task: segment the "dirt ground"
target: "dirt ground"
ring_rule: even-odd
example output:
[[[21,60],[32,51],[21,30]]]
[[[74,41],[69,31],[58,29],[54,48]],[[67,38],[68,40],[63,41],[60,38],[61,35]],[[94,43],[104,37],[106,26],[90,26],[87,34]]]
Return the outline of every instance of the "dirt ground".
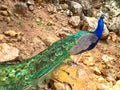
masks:
[[[41,4],[34,7],[34,11],[33,12],[27,11],[29,12],[25,14],[25,16],[20,15],[16,13],[12,13],[12,15],[8,16],[10,18],[10,22],[6,21],[6,16],[5,16],[0,15],[1,18],[4,18],[0,20],[0,34],[4,35],[4,38],[0,40],[0,43],[6,43],[19,49],[20,51],[19,55],[19,59],[22,60],[29,58],[40,52],[51,45],[54,42],[62,38],[63,37],[58,34],[62,32],[66,33],[68,33],[64,35],[68,35],[78,31],[80,30],[77,28],[73,28],[68,22],[69,17],[63,12],[56,12],[52,14],[49,11],[48,13],[48,8],[50,4],[42,3]],[[120,70],[119,72],[120,66],[120,37],[118,36],[116,36],[115,41],[111,39],[110,40],[106,39],[107,40],[101,40],[95,48],[95,49],[92,50],[88,52],[86,52],[87,54],[83,54],[79,57],[86,57],[84,56],[90,53],[91,53],[95,60],[95,66],[101,67],[100,68],[104,76],[108,75],[109,71],[116,80],[120,79]],[[5,3],[9,8],[8,7],[8,11],[13,11],[13,9],[15,2],[11,2],[11,0],[6,0]],[[4,32],[10,30],[11,30],[16,32],[17,34],[18,35],[14,36],[5,35]],[[106,55],[112,58],[112,61],[106,63],[104,60],[104,55]],[[87,63],[86,63],[80,59],[80,62],[83,62],[90,67],[92,66]],[[108,36],[112,38],[115,36],[113,35],[114,36]],[[103,59],[103,61],[100,60]],[[81,58],[84,59],[86,58]]]
[[[60,37],[58,37],[58,32],[61,30],[69,30],[68,33],[69,35],[69,32],[72,33],[76,31],[75,29],[71,27],[68,23],[68,18],[66,14],[64,13],[60,13],[50,14],[47,10],[49,4],[43,4],[39,10],[39,6],[36,6],[34,11],[33,12],[29,12],[24,16],[18,14],[14,14],[10,17],[11,19],[11,21],[9,23],[4,20],[0,21],[0,33],[2,34],[6,31],[7,31],[11,30],[16,32],[18,34],[17,37],[15,37],[5,36],[5,40],[1,40],[1,42],[4,42],[16,47],[20,50],[20,56],[24,59],[28,58],[34,55],[43,50],[49,46],[49,44],[51,44],[56,41],[60,39]],[[13,2],[12,5],[9,3],[11,7],[15,4]],[[53,39],[54,40],[49,40],[49,39]],[[9,9],[12,10],[12,9],[13,8]]]

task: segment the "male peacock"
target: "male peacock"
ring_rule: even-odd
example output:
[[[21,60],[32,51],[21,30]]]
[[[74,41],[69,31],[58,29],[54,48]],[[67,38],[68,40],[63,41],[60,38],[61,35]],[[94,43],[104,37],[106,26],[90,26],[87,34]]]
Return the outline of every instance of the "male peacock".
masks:
[[[98,24],[98,25],[95,31],[91,33],[87,31],[81,31],[66,37],[63,39],[58,41],[53,44],[48,48],[31,58],[22,62],[15,64],[0,64],[0,90],[20,90],[25,87],[27,87],[30,85],[37,84],[41,79],[43,77],[50,72],[59,65],[60,65],[60,63],[72,54],[76,54],[81,53],[83,52],[91,49],[94,48],[100,39],[104,28],[104,24],[103,17],[104,19],[104,14],[102,14],[99,19]]]
[[[103,21],[105,14],[102,14],[98,22],[98,25],[95,31],[90,33],[91,32],[89,32],[81,37],[76,41],[76,43],[69,52],[71,53],[69,54],[76,54],[81,53],[85,51],[93,49],[97,44],[101,37],[104,29],[104,21]]]

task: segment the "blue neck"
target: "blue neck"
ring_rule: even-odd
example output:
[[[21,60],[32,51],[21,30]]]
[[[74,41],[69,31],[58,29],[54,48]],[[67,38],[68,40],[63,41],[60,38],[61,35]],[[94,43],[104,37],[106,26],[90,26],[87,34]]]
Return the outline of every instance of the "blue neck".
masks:
[[[101,38],[104,28],[104,23],[103,18],[100,17],[99,22],[98,20],[98,25],[96,29],[93,33],[97,35],[99,41],[100,37]]]

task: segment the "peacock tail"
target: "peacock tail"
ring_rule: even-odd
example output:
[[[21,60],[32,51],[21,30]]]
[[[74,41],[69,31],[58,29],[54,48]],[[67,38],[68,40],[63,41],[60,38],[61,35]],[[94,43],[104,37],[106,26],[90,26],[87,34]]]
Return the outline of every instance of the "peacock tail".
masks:
[[[84,35],[90,33],[87,31],[80,31],[76,33],[69,36],[67,36],[61,40],[58,41],[53,44],[49,47],[43,51],[39,53],[31,58],[26,60],[25,61],[14,64],[0,64],[0,90],[20,90],[30,85],[36,84],[40,81],[42,77],[46,76],[47,74],[53,70],[58,66],[60,65],[62,61],[69,57],[71,55],[67,52],[75,45],[75,43],[78,39]]]

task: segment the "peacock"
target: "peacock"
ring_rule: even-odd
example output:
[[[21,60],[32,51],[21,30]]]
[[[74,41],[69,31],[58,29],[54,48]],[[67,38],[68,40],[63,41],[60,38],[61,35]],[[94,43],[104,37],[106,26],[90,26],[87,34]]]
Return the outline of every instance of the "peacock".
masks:
[[[71,55],[79,54],[92,49],[96,46],[102,35],[104,28],[104,20],[103,20],[105,15],[103,13],[98,20],[98,25],[95,31],[94,32],[90,32],[85,30],[81,30],[78,32],[71,35],[67,36],[64,38],[54,43],[49,47],[31,58],[28,59],[24,61],[14,64],[5,64],[7,63],[0,64],[0,90],[21,90],[26,87],[30,85],[33,85],[38,83],[41,79],[41,78],[45,77],[48,73],[52,71],[58,66],[67,58]]]

